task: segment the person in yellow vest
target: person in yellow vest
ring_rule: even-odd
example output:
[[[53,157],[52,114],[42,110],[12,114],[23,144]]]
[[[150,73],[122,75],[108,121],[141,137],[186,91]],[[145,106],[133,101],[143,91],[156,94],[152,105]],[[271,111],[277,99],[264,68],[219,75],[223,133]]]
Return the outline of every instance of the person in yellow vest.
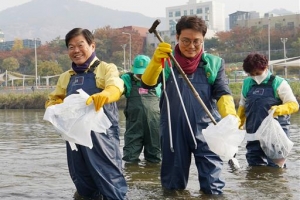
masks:
[[[88,29],[74,28],[66,34],[65,41],[72,64],[71,69],[61,74],[57,83],[55,90],[51,92],[45,106],[46,107],[61,103],[63,102],[64,98],[72,94],[77,93],[77,89],[82,89],[91,96],[86,101],[87,106],[93,102],[97,112],[102,108],[112,124],[110,128],[105,133],[101,133],[92,131],[91,136],[93,144],[93,149],[80,145],[76,144],[78,151],[72,151],[68,142],[66,143],[69,172],[77,190],[74,195],[74,199],[109,199],[122,200],[126,198],[127,188],[127,184],[122,172],[122,164],[121,153],[119,147],[119,115],[116,102],[120,97],[124,90],[124,82],[120,79],[117,67],[113,64],[100,61],[95,54],[95,43],[93,34]]]
[[[129,162],[135,162],[140,161],[139,156],[143,150],[145,160],[154,163],[159,163],[161,160],[161,152],[159,130],[159,120],[160,116],[159,107],[159,99],[161,92],[161,84],[152,89],[146,89],[141,86],[141,77],[150,61],[149,57],[145,55],[137,55],[134,60],[132,72],[126,73],[121,76],[124,82],[125,86],[126,108],[125,106],[124,112],[126,119],[126,129],[124,137],[123,160]]]
[[[298,111],[299,109],[299,105],[288,82],[283,78],[276,75],[276,76],[271,73],[268,68],[268,60],[265,55],[256,53],[251,53],[243,60],[243,70],[250,75],[244,79],[241,94],[238,110],[238,114],[241,120],[241,128],[244,126],[247,132],[246,137],[247,141],[246,150],[247,148],[246,158],[249,166],[264,166],[279,167],[271,159],[266,156],[261,147],[259,141],[255,139],[255,133],[262,122],[268,115],[269,109],[274,109],[274,117],[277,117],[280,124],[285,133],[289,138],[290,115]]]
[[[165,63],[164,73],[162,73],[162,59],[169,58],[169,54],[173,53],[175,58],[195,89],[201,97],[204,103],[216,121],[229,115],[233,115],[237,117],[232,95],[226,79],[224,67],[224,60],[217,56],[209,54],[203,52],[203,48],[204,38],[207,31],[207,27],[205,21],[196,16],[182,16],[176,25],[176,38],[178,43],[173,51],[170,44],[165,42],[161,42],[156,49],[151,60],[142,77],[142,86],[146,88],[150,88],[154,87],[163,80],[162,74],[165,74],[165,90],[162,94],[160,102],[160,114],[161,112],[160,127],[162,150],[161,179],[161,184],[165,189],[174,190],[185,189],[187,185],[189,176],[189,171],[193,153],[198,172],[198,177],[200,185],[200,190],[207,194],[222,194],[225,183],[221,178],[222,167],[223,163],[219,156],[210,150],[204,138],[202,132],[212,121],[208,116],[205,110],[195,97],[192,91],[177,69],[173,66],[174,76],[172,74],[169,65]],[[191,127],[190,129],[176,86],[175,81],[177,82]],[[168,103],[169,101],[170,113],[168,113]],[[170,144],[173,143],[173,152]],[[171,136],[169,133],[171,128]]]

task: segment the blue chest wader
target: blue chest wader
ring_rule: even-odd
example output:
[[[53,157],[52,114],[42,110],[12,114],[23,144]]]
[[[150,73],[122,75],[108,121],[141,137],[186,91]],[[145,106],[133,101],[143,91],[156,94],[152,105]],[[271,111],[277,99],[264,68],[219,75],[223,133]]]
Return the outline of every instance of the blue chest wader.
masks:
[[[165,97],[163,93],[160,103],[161,111],[161,123],[160,125],[162,137],[162,155],[161,178],[162,186],[167,189],[185,189],[188,182],[189,172],[191,161],[191,155],[193,152],[198,172],[198,179],[200,183],[200,189],[208,194],[221,194],[225,183],[219,178],[221,173],[222,165],[221,159],[214,153],[209,150],[207,143],[206,143],[202,134],[202,129],[205,129],[211,123],[211,120],[197,100],[192,92],[179,72],[174,67],[174,73],[187,111],[195,138],[196,138],[197,147],[195,150],[195,144],[190,132],[190,130],[179,99],[178,93],[174,84],[174,77],[170,75],[166,83],[166,88],[170,103],[170,108],[172,135],[174,149],[173,153],[170,148],[167,108]],[[188,77],[202,99],[208,109],[216,121],[220,121],[220,114],[217,112],[216,103],[212,98],[211,91],[213,87],[209,84],[203,67],[198,67],[195,73],[188,75]]]
[[[72,151],[68,143],[66,144],[67,148],[67,153],[69,172],[78,192],[80,195],[92,198],[101,194],[110,199],[116,199],[120,200],[124,199],[127,191],[127,185],[124,177],[122,173],[121,154],[119,148],[119,128],[118,121],[119,119],[117,106],[115,102],[103,106],[104,112],[111,121],[112,125],[105,133],[91,132],[91,136],[93,144],[93,148],[91,149],[85,146],[77,145],[78,151]],[[75,94],[77,89],[82,89],[90,95],[101,92],[103,90],[96,87],[96,83],[94,71],[94,67],[98,66],[98,64],[93,65],[87,73],[82,73],[71,76],[67,89],[67,95]]]
[[[282,104],[282,100],[275,98],[274,90],[272,86],[273,81],[275,78],[275,76],[271,74],[270,78],[266,84],[255,85],[251,87],[251,88],[247,94],[246,99],[245,105],[246,125],[246,129],[248,138],[252,138],[252,139],[248,139],[246,147],[247,149],[246,158],[249,166],[255,166],[266,165],[276,167],[274,166],[278,166],[267,157],[261,148],[259,141],[253,139],[254,138],[254,134],[259,127],[264,118],[268,116],[268,112],[272,106]],[[278,120],[288,137],[289,133],[290,116],[286,115],[287,116],[279,116]]]

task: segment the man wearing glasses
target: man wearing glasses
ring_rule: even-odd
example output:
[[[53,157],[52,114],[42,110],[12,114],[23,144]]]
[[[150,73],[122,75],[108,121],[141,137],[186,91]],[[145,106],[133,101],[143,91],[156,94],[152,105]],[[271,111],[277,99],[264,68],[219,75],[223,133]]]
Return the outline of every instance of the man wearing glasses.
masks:
[[[182,69],[216,121],[218,121],[230,114],[236,116],[236,112],[232,96],[226,80],[224,68],[224,61],[222,58],[209,54],[203,52],[203,43],[207,28],[205,21],[196,16],[183,16],[178,22],[176,26],[176,37],[178,43],[173,50],[170,44],[163,42],[158,45],[148,66],[145,72],[142,76],[142,80],[144,87],[153,88],[161,81],[165,82],[165,89],[160,100],[160,110],[161,116],[160,129],[162,148],[161,183],[164,188],[168,190],[181,190],[186,188],[189,176],[189,170],[193,153],[195,159],[195,163],[198,170],[198,177],[201,191],[206,194],[222,194],[222,189],[226,183],[220,178],[222,166],[222,161],[219,156],[212,152],[204,139],[202,132],[212,121],[200,103],[199,103],[183,78],[181,73],[175,68],[170,69],[167,63],[163,63],[165,67],[162,74],[162,60],[169,59],[169,54],[172,53]],[[182,98],[183,104],[181,103],[180,94]]]

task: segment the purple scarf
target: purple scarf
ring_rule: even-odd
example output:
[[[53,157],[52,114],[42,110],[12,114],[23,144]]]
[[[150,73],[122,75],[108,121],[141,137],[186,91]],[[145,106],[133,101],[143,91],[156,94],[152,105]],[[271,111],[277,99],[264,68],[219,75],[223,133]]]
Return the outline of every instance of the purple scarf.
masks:
[[[91,62],[95,57],[95,55],[96,57],[95,52],[93,52],[90,57],[86,60],[86,62],[81,65],[76,65],[73,61],[72,64],[72,69],[77,73],[81,73],[85,72],[88,68]]]
[[[177,61],[180,65],[183,71],[187,74],[191,74],[195,72],[198,66],[201,59],[201,56],[203,52],[203,49],[201,50],[199,54],[192,58],[187,58],[182,55],[179,48],[178,43],[175,47],[175,56],[174,56]]]

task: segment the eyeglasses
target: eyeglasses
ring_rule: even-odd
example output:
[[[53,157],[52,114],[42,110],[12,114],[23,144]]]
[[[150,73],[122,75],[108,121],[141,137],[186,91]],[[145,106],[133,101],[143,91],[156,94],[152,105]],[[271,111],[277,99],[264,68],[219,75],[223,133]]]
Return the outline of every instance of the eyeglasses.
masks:
[[[197,47],[201,45],[202,43],[203,45],[203,41],[199,39],[193,40],[193,41],[189,39],[184,38],[184,39],[179,40],[183,43],[183,45],[187,47],[188,46],[189,46],[192,42],[194,46]]]

